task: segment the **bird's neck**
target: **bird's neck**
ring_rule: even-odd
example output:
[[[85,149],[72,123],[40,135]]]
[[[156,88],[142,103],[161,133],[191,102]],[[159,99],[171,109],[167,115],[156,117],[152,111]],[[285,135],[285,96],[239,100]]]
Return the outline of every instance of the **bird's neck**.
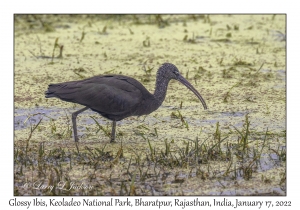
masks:
[[[167,78],[157,76],[156,83],[155,91],[153,95],[154,95],[154,97],[160,104],[161,105],[165,98],[167,90],[168,84],[170,80],[171,79],[165,79]]]

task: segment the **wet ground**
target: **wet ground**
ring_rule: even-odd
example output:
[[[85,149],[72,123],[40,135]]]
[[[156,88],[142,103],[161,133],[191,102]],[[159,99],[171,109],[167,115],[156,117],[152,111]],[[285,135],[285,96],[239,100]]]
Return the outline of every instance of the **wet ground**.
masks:
[[[285,151],[286,133],[285,15],[196,15],[171,15],[157,16],[153,15],[101,16],[66,16],[20,15],[15,17],[15,42],[14,111],[15,147],[21,150],[29,137],[33,152],[42,142],[49,146],[45,151],[50,151],[59,148],[75,148],[72,135],[71,113],[83,107],[52,98],[46,100],[44,93],[50,83],[78,80],[96,75],[111,73],[128,75],[142,82],[150,92],[154,92],[156,71],[163,62],[172,62],[200,93],[207,103],[209,109],[205,111],[195,96],[185,87],[175,81],[170,82],[166,98],[162,106],[156,111],[147,116],[130,117],[117,123],[117,144],[106,146],[112,157],[117,157],[120,145],[124,146],[120,165],[115,165],[114,169],[103,169],[94,172],[97,180],[103,183],[110,176],[115,176],[114,171],[124,171],[131,163],[131,158],[140,156],[133,151],[133,147],[143,152],[141,159],[146,161],[149,150],[147,140],[155,147],[160,148],[164,146],[164,141],[171,142],[174,148],[174,154],[180,154],[181,149],[185,147],[187,142],[197,139],[201,142],[215,141],[217,126],[223,137],[228,136],[222,147],[223,151],[231,144],[235,145],[245,127],[245,119],[249,117],[249,146],[258,150],[267,135],[268,149],[264,148],[257,167],[250,180],[245,181],[245,176],[236,174],[234,181],[223,176],[227,162],[209,161],[210,169],[205,165],[183,167],[148,166],[149,172],[154,173],[156,167],[160,167],[161,174],[156,176],[155,184],[150,175],[143,184],[136,182],[141,189],[140,194],[171,195],[182,194],[193,195],[227,195],[275,193],[285,195],[281,181],[286,168],[278,151]],[[110,121],[89,110],[78,116],[78,128],[82,147],[99,148],[109,143]],[[86,180],[87,176],[80,164],[67,174],[74,180]],[[16,179],[16,186],[21,185],[32,171],[28,169],[26,173]],[[106,190],[102,190],[100,194],[115,194],[108,189],[117,187],[113,183]],[[116,176],[115,184],[122,189],[122,177]],[[51,58],[59,55],[59,48],[63,44],[63,58]],[[146,169],[135,162],[133,166],[134,171]],[[246,162],[255,159],[255,154],[251,152]],[[16,161],[16,170],[20,170],[20,162]],[[16,187],[22,195],[28,192]],[[31,136],[30,131],[38,124],[37,128]],[[169,174],[165,179],[163,173]],[[199,170],[202,176],[199,180]],[[203,177],[207,172],[207,179]],[[67,164],[71,161],[62,161]],[[41,56],[51,57],[46,59]]]

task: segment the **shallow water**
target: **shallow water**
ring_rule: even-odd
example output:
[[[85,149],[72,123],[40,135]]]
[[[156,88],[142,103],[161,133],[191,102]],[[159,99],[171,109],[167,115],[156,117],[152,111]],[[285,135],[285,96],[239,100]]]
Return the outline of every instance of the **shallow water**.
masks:
[[[155,89],[155,71],[164,62],[174,63],[180,71],[202,95],[208,106],[208,110],[204,110],[197,98],[183,86],[175,81],[170,82],[166,98],[162,106],[156,111],[147,116],[130,117],[117,123],[118,143],[124,142],[126,149],[124,166],[136,152],[148,150],[147,143],[141,135],[150,140],[154,147],[165,141],[173,141],[177,148],[184,146],[186,140],[198,139],[202,143],[206,138],[213,139],[217,122],[223,137],[230,134],[230,143],[236,143],[238,136],[235,126],[240,132],[244,127],[246,114],[249,118],[251,135],[249,139],[259,147],[267,131],[272,134],[268,139],[272,148],[285,147],[286,117],[286,88],[285,15],[211,15],[194,19],[184,15],[166,15],[162,18],[169,21],[169,25],[158,27],[154,16],[141,15],[99,18],[100,16],[87,17],[83,16],[44,16],[38,17],[51,24],[54,30],[50,32],[46,31],[37,19],[30,16],[19,16],[15,24],[15,57],[14,88],[15,104],[14,117],[15,143],[21,143],[27,139],[31,128],[42,119],[40,126],[30,138],[33,149],[42,142],[51,145],[46,149],[72,148],[73,138],[69,136],[56,137],[51,130],[52,118],[57,129],[54,133],[61,134],[72,127],[71,116],[72,112],[79,110],[79,106],[56,99],[45,99],[44,92],[50,83],[72,81],[107,73],[128,75],[140,81],[151,93]],[[191,195],[235,195],[252,192],[263,193],[278,189],[279,174],[285,170],[274,151],[269,151],[261,157],[260,165],[250,182],[238,177],[238,186],[231,180],[221,180],[227,185],[226,190],[219,182],[203,181],[196,177],[182,185],[168,180],[169,195],[181,191]],[[111,122],[90,110],[78,115],[77,122],[81,142],[90,146],[100,147],[109,142],[109,138],[99,131],[91,116],[95,117],[98,123],[107,129],[111,129]],[[51,56],[56,37],[59,45],[64,45],[63,59],[55,59],[53,63],[48,59],[37,59],[40,55]],[[108,181],[102,177],[117,174],[114,170],[124,169],[119,165],[117,169],[96,170],[100,182]],[[84,179],[89,176],[79,167],[66,173],[76,180]],[[260,184],[262,175],[277,181],[263,187]],[[164,190],[153,188],[151,182],[145,189],[151,190],[161,196]],[[119,144],[108,146],[115,157]],[[189,127],[184,126],[180,118],[176,117],[179,110]],[[20,180],[33,178],[30,170],[27,175],[19,178]],[[173,175],[181,169],[171,169],[168,173]],[[188,173],[179,173],[179,178],[186,178]],[[154,69],[147,76],[144,69]],[[144,44],[144,40],[149,40],[149,45]],[[106,26],[106,32],[100,32]],[[86,36],[81,40],[84,31]],[[55,49],[55,56],[59,52]],[[112,179],[119,180],[117,176]],[[211,164],[217,164],[213,160]]]
[[[16,108],[14,111],[14,129],[19,130],[29,128],[33,125],[38,123],[41,118],[43,122],[47,122],[51,119],[55,120],[60,119],[64,119],[65,123],[71,124],[71,116],[73,112],[79,110],[79,108],[54,108],[39,107],[35,108],[25,109],[20,109]],[[251,112],[248,111],[242,112],[210,112],[206,113],[206,119],[196,119],[192,116],[185,115],[184,119],[188,122],[189,125],[198,127],[205,126],[214,126],[218,123],[221,125],[226,125],[230,124],[230,126],[238,128],[238,129],[243,127],[245,116]],[[91,110],[86,110],[85,112],[81,113],[77,119],[77,123],[78,129],[80,135],[84,134],[84,130],[86,130],[87,125],[96,124],[95,121],[90,117],[92,116],[96,117],[99,124],[103,126],[112,122],[97,113]],[[162,125],[165,123],[170,123],[173,117],[169,116],[155,117],[152,114],[147,116],[135,117],[138,121],[142,121],[149,126],[158,125]],[[283,131],[286,127],[285,121],[275,123],[271,124],[268,124],[268,130]],[[266,123],[263,119],[251,120],[251,127],[257,127],[264,128]],[[159,108],[159,112],[166,112],[171,114],[173,107],[167,106],[163,106]],[[123,125],[127,125],[133,122],[128,118],[117,122],[118,127]],[[205,130],[202,132],[210,132],[209,130]]]

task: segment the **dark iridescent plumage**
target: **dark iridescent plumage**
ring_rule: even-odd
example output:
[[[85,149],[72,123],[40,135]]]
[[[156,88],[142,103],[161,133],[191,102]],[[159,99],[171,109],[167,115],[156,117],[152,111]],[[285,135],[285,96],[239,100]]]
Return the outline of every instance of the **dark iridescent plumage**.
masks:
[[[78,141],[76,122],[76,116],[89,108],[98,113],[104,117],[113,121],[113,125],[111,137],[111,141],[114,141],[115,137],[115,130],[116,122],[130,116],[137,116],[149,114],[159,108],[165,98],[169,81],[172,79],[178,80],[192,91],[201,101],[205,109],[207,109],[205,101],[193,86],[184,78],[180,74],[176,66],[169,63],[164,63],[157,71],[155,94],[152,94],[139,82],[133,78],[121,75],[111,75],[97,76],[83,80],[67,82],[56,84],[50,84],[47,91],[45,92],[46,98],[55,97],[65,101],[76,103],[86,106],[86,107],[72,114],[72,118],[75,141]]]

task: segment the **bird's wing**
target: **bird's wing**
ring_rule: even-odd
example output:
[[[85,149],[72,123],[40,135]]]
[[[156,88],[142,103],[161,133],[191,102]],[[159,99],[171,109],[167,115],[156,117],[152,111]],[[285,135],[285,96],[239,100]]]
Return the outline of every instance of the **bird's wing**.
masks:
[[[67,101],[81,104],[86,106],[97,112],[101,113],[117,115],[128,112],[130,112],[143,101],[143,95],[141,90],[134,85],[127,81],[128,79],[133,80],[135,79],[119,76],[99,76],[97,77],[93,77],[89,79],[79,81],[69,82],[51,85],[49,86],[48,93],[63,100]]]

